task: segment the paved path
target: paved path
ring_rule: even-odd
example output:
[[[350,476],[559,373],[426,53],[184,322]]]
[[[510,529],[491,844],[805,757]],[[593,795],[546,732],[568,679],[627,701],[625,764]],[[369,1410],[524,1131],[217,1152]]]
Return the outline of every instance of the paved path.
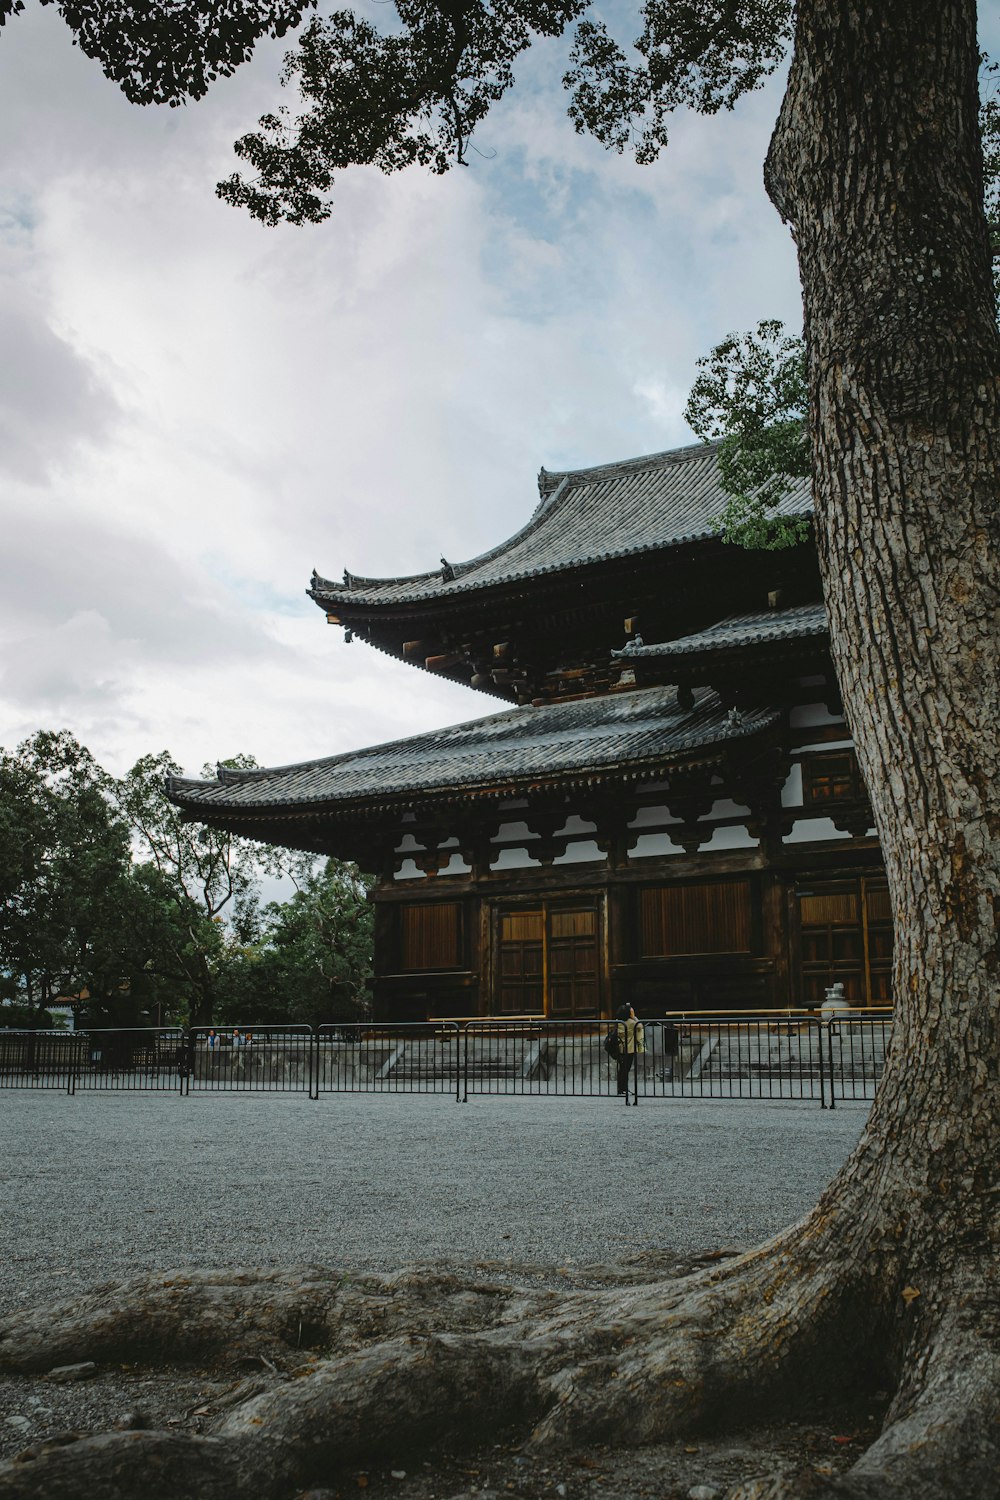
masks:
[[[594,1262],[659,1246],[680,1252],[752,1244],[804,1212],[851,1149],[865,1120],[866,1104],[821,1111],[817,1104],[662,1100],[625,1111],[615,1099],[478,1098],[465,1105],[435,1096],[329,1096],[316,1103],[300,1096],[193,1097],[125,1095],[75,1097],[11,1091],[0,1094],[0,1312],[28,1300],[57,1300],[77,1289],[133,1271],[189,1266],[311,1263],[387,1267],[422,1259]]]

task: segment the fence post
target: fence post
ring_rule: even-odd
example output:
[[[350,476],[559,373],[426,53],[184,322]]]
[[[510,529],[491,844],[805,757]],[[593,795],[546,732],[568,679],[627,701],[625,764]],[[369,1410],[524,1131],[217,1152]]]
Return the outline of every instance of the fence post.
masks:
[[[825,1110],[827,1106],[825,1097],[826,1089],[826,1072],[824,1050],[824,1040],[823,1035],[824,1023],[817,1018],[811,1018],[811,1024],[819,1029],[818,1042],[820,1082],[820,1107]]]
[[[312,1025],[310,1033],[309,1071],[309,1099],[318,1103],[320,1090],[320,1046],[319,1025]]]
[[[835,1019],[831,1018],[825,1024],[827,1039],[829,1068],[830,1090],[830,1110],[835,1109],[836,1103],[834,1085],[834,1068],[832,1043],[834,1034]]]
[[[457,1102],[468,1103],[468,1054],[469,1022],[465,1022],[462,1026],[461,1035],[461,1045],[456,1047],[456,1059],[459,1071],[456,1094]]]

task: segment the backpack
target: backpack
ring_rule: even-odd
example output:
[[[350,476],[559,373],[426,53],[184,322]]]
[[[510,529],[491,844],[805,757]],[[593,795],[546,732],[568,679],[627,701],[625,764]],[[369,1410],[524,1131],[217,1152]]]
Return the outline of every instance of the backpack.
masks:
[[[611,1059],[617,1062],[621,1054],[621,1041],[618,1031],[617,1024],[613,1024],[608,1030],[603,1043],[605,1051]]]

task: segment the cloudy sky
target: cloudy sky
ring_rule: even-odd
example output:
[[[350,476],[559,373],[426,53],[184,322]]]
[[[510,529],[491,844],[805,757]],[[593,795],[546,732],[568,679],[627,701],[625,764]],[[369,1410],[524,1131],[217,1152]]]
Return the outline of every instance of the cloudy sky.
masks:
[[[441,178],[356,171],[339,179],[334,218],[322,227],[265,229],[215,199],[214,183],[234,169],[231,142],[276,103],[283,44],[262,45],[253,63],[199,104],[179,111],[133,109],[76,48],[55,10],[29,5],[0,35],[0,496],[3,530],[0,624],[0,743],[10,747],[37,728],[69,727],[114,772],[145,752],[168,748],[188,770],[243,750],[267,765],[328,754],[496,710],[495,701],[439,682],[343,638],[303,594],[311,571],[389,576],[475,555],[522,526],[535,505],[537,469],[577,467],[690,442],[681,413],[698,357],[727,332],[775,315],[797,327],[800,307],[792,244],[762,191],[761,167],[780,92],[778,83],[720,119],[679,118],[660,164],[642,169],[573,134],[557,84],[566,60],[562,45],[545,44],[521,67],[521,86],[480,131],[472,165]]]

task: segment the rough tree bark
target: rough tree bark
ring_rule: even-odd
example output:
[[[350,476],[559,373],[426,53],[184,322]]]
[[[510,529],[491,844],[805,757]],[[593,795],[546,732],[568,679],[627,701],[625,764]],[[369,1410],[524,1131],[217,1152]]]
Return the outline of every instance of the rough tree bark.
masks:
[[[535,1445],[653,1439],[721,1420],[748,1420],[775,1403],[870,1382],[894,1391],[883,1434],[845,1477],[748,1481],[731,1500],[819,1493],[848,1500],[988,1500],[1000,1474],[1000,1244],[998,996],[1000,873],[997,394],[1000,365],[980,183],[973,0],[801,0],[789,84],[767,164],[768,190],[797,235],[805,300],[820,549],[845,707],[875,808],[894,903],[897,1024],[884,1080],[859,1147],[807,1219],[749,1254],[677,1281],[551,1296],[409,1276],[344,1284],[329,1272],[191,1278],[182,1291],[159,1278],[0,1330],[0,1357],[9,1368],[38,1368],[72,1358],[158,1358],[173,1341],[182,1354],[236,1348],[255,1330],[294,1344],[289,1329],[305,1326],[322,1355],[302,1378],[246,1401],[205,1438],[136,1431],[90,1440],[0,1470],[0,1500],[29,1496],[230,1495],[245,1483],[262,1499],[288,1495],[362,1455],[372,1433],[383,1452],[515,1419]]]

